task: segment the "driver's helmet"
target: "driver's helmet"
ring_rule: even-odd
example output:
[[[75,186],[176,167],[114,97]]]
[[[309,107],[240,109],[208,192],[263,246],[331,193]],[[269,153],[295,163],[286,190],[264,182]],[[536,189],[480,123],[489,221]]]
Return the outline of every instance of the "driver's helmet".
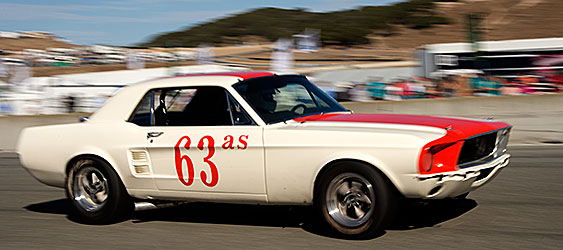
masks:
[[[277,103],[274,97],[275,93],[276,93],[276,89],[267,87],[263,88],[265,86],[253,85],[249,85],[246,94],[249,103],[255,108],[259,110],[268,112],[272,113],[276,110]]]

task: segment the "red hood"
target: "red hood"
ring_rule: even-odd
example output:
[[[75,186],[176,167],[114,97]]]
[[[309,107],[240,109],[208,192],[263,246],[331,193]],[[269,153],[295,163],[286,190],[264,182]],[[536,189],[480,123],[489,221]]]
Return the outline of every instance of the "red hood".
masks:
[[[415,115],[387,114],[323,114],[321,115],[316,115],[303,117],[295,119],[295,121],[302,122],[348,122],[371,123],[399,124],[406,125],[414,125],[441,128],[448,130],[448,134],[460,137],[459,139],[463,139],[496,130],[511,126],[507,123],[496,121],[456,118],[438,117]]]

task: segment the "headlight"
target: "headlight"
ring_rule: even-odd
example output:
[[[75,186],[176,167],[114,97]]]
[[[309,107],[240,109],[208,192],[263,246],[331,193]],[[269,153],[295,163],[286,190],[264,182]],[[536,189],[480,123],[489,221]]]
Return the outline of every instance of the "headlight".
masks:
[[[433,153],[430,151],[432,150],[427,150],[424,154],[422,160],[422,169],[427,172],[428,172],[432,169],[433,161]]]
[[[445,171],[449,170],[441,168],[446,165],[451,166],[455,166],[456,155],[459,149],[449,148],[457,143],[455,142],[450,142],[432,146],[429,148],[422,150],[419,160],[419,170],[421,174],[432,172],[441,171]],[[432,171],[435,164],[438,170]]]

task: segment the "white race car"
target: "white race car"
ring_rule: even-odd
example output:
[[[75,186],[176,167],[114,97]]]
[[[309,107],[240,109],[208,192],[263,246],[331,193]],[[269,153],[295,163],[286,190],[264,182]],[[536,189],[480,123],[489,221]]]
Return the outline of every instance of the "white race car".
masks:
[[[277,75],[267,72],[236,72],[190,75],[158,79],[125,87],[84,123],[27,128],[21,134],[17,148],[23,166],[38,180],[48,185],[64,188],[79,218],[88,223],[109,223],[124,219],[133,211],[135,202],[195,201],[262,204],[315,205],[318,213],[334,231],[346,236],[359,237],[371,235],[383,229],[388,222],[399,198],[439,199],[462,196],[490,181],[509,161],[506,147],[511,126],[500,121],[387,114],[355,114],[343,107],[300,75]]]

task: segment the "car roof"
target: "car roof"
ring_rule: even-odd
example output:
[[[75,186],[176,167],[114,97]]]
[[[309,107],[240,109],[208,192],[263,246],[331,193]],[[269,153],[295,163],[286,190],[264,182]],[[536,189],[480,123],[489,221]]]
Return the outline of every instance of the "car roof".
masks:
[[[257,77],[265,76],[274,75],[274,73],[265,71],[239,71],[237,72],[224,72],[206,73],[188,74],[169,77],[165,77],[168,78],[186,77],[207,76],[231,76],[241,78],[244,80]]]
[[[91,116],[90,121],[113,120],[120,120],[125,118],[133,112],[135,106],[150,89],[161,88],[171,88],[187,86],[220,86],[226,88],[240,81],[253,78],[268,76],[273,76],[274,73],[262,71],[245,71],[243,72],[227,72],[211,73],[191,74],[168,77],[159,78],[130,85],[123,88],[101,108]]]
[[[229,86],[239,81],[259,77],[275,75],[274,73],[262,71],[243,71],[241,72],[227,72],[205,73],[189,74],[165,77],[148,80],[127,86],[127,88],[135,89],[138,91],[148,88],[152,89],[155,88],[162,88],[184,86],[187,84],[194,86],[203,85],[212,85],[224,87],[228,85]]]

